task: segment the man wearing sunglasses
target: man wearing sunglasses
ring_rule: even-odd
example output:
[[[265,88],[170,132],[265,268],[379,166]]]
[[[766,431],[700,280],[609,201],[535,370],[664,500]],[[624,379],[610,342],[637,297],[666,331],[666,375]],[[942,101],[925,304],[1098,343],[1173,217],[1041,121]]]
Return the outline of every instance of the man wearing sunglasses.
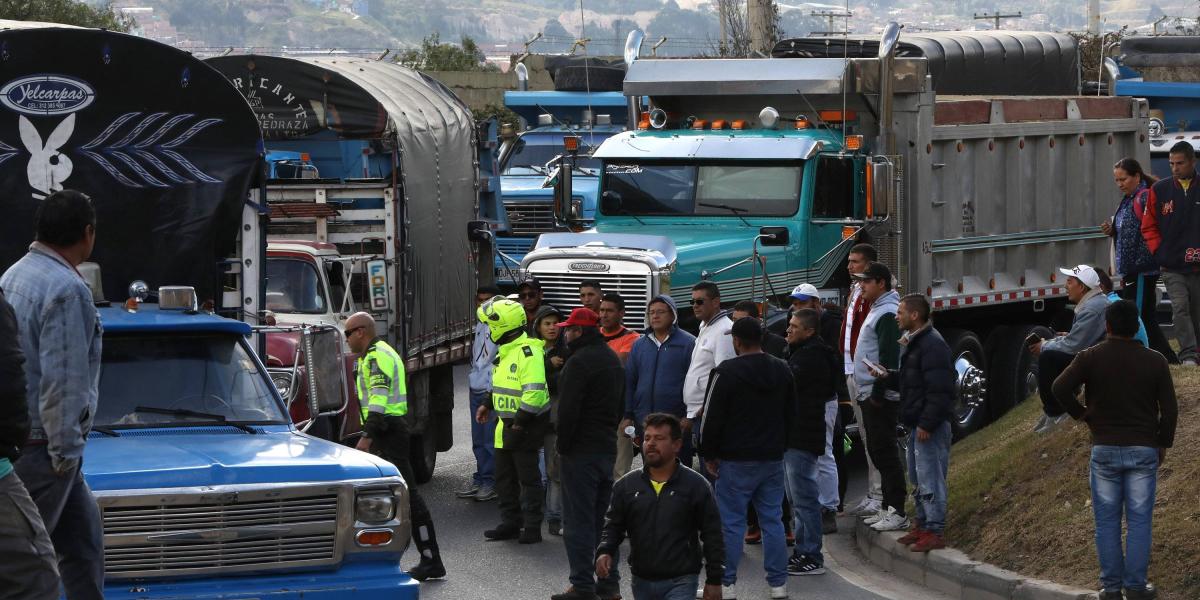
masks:
[[[729,313],[721,311],[719,287],[710,281],[703,281],[692,287],[692,298],[693,312],[701,324],[696,338],[684,387],[684,401],[688,411],[681,423],[685,435],[691,435],[693,424],[702,412],[710,374],[721,363],[736,356],[730,332],[733,323],[729,318]]]
[[[405,370],[402,358],[387,342],[377,336],[374,318],[367,312],[357,312],[347,319],[344,333],[351,352],[359,355],[356,366],[356,385],[362,413],[364,435],[355,446],[358,450],[375,454],[394,464],[408,484],[413,538],[420,555],[420,562],[408,572],[417,581],[445,577],[446,571],[441,559],[431,514],[416,487],[410,460],[410,435],[405,417],[408,411]]]
[[[534,334],[532,328],[536,326],[534,316],[540,307],[544,304],[543,295],[543,290],[539,281],[535,278],[530,278],[520,282],[517,288],[518,299],[525,311],[527,324],[530,329],[527,333]]]

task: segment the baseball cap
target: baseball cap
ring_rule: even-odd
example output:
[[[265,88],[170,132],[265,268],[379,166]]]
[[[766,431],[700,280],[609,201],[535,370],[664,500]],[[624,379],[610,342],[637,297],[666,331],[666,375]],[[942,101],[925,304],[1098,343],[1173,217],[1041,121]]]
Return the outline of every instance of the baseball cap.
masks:
[[[744,341],[755,342],[761,342],[763,335],[763,328],[760,320],[752,317],[744,317],[734,322],[731,329],[730,334],[735,337]]]
[[[803,301],[819,298],[819,293],[816,287],[809,283],[805,283],[799,285],[794,288],[790,296],[791,298]]]
[[[879,262],[870,262],[863,273],[852,274],[852,277],[858,280],[877,280],[881,279],[889,281],[893,278],[890,269],[885,265]]]
[[[589,308],[581,307],[572,310],[567,320],[561,322],[556,324],[557,327],[584,326],[588,326],[593,327],[598,326],[599,318],[597,314]]]
[[[1070,277],[1074,277],[1080,280],[1083,284],[1089,288],[1097,288],[1100,284],[1100,280],[1099,276],[1094,268],[1084,263],[1072,268],[1060,268],[1060,272]]]
[[[539,290],[543,289],[540,283],[536,278],[530,278],[522,281],[518,284],[517,289],[518,291],[524,288],[533,288]]]

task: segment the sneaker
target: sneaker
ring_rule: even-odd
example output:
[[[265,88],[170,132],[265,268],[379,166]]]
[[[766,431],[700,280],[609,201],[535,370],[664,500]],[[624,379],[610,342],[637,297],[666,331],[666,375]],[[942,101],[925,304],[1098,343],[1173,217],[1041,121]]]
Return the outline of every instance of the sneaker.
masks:
[[[722,600],[736,600],[736,594],[735,583],[730,585],[722,585]]]
[[[576,590],[572,585],[564,592],[559,594],[555,594],[550,597],[551,600],[598,600],[598,595],[593,592],[583,591]]]
[[[547,534],[562,537],[562,525],[560,520],[552,519],[547,521]]]
[[[873,530],[880,532],[904,530],[910,528],[910,523],[907,517],[899,515],[895,510],[889,507],[889,511],[887,515],[871,526]]]
[[[699,585],[696,591],[695,598],[697,600],[702,600],[704,595],[705,585],[703,579],[699,584]]]
[[[484,537],[490,540],[506,540],[518,538],[521,534],[520,527],[516,526],[508,526],[503,524],[493,529],[484,531]]]
[[[454,493],[457,498],[468,499],[472,499],[476,496],[480,489],[480,486],[473,484],[465,488]]]
[[[852,515],[856,517],[873,516],[881,510],[881,501],[868,497],[863,497],[863,500],[854,508],[850,511]]]
[[[822,509],[822,533],[825,535],[837,533],[838,529],[836,518],[836,512],[829,509]]]
[[[924,532],[922,536],[914,543],[910,546],[910,551],[915,552],[928,552],[932,550],[945,549],[946,545],[942,535],[934,532]]]
[[[871,526],[883,519],[895,510],[891,509],[885,509],[881,507],[874,515],[867,517],[863,520],[864,524]]]
[[[897,540],[897,542],[903,545],[911,545],[918,541],[924,532],[918,525],[914,524],[908,533]]]
[[[1184,359],[1180,361],[1181,366],[1189,366],[1193,367],[1198,365],[1197,360],[1193,359]]]
[[[1125,598],[1128,600],[1155,600],[1157,597],[1157,588],[1151,584],[1149,582],[1143,590],[1139,590],[1128,588],[1124,589]]]
[[[493,487],[489,486],[480,487],[473,499],[478,502],[486,502],[498,499],[498,494]]]
[[[1054,417],[1047,416],[1044,423],[1039,428],[1035,429],[1035,433],[1043,434],[1047,434],[1052,432],[1064,423],[1070,418],[1068,414],[1064,413],[1064,414]]]
[[[422,582],[431,579],[437,579],[444,578],[446,574],[445,568],[440,558],[425,558],[423,557],[418,564],[409,571],[409,575],[414,579]]]
[[[826,573],[823,565],[819,564],[807,557],[798,557],[794,556],[789,559],[787,570],[789,575],[795,576],[818,575]]]
[[[1035,424],[1032,430],[1036,433],[1039,433],[1045,426],[1050,417],[1049,417],[1043,413]]]
[[[543,542],[540,526],[538,527],[527,527],[522,530],[518,539],[519,544],[533,544]]]
[[[786,585],[782,586],[770,587],[770,593],[769,597],[772,599],[784,599],[788,598],[788,594]]]
[[[748,545],[757,545],[762,543],[762,536],[761,529],[756,526],[748,528],[747,532],[744,537],[744,543]]]

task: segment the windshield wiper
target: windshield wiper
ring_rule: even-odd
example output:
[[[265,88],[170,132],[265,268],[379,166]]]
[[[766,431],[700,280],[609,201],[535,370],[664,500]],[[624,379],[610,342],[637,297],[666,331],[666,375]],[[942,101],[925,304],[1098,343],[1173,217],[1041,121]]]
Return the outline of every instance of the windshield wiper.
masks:
[[[111,437],[121,437],[119,433],[112,429],[107,427],[101,426],[97,426],[93,425],[91,430]]]
[[[236,428],[251,434],[255,434],[258,432],[251,427],[241,423],[231,422],[223,415],[194,411],[186,409],[167,409],[154,407],[140,406],[134,407],[134,412],[140,412],[172,416],[191,417],[205,419]]]
[[[742,217],[740,213],[749,212],[745,209],[739,208],[724,204],[713,204],[701,202],[696,203],[700,206],[711,208],[715,208],[727,210],[731,212],[736,216],[747,226],[753,226]]]
[[[572,170],[578,171],[588,176],[596,176],[596,173],[592,170],[578,165],[574,165]]]

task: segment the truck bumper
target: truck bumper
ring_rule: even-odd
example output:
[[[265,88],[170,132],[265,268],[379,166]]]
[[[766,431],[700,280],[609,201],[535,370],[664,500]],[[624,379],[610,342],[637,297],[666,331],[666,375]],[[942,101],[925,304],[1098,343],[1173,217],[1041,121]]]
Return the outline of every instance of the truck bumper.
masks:
[[[287,599],[322,600],[377,597],[394,599],[415,600],[419,597],[419,584],[400,569],[398,563],[375,563],[371,564],[347,564],[336,571],[319,573],[296,573],[265,576],[245,576],[205,579],[152,582],[131,581],[105,585],[105,598],[109,600],[132,600],[136,599],[173,600],[191,599],[200,600],[222,600]]]

